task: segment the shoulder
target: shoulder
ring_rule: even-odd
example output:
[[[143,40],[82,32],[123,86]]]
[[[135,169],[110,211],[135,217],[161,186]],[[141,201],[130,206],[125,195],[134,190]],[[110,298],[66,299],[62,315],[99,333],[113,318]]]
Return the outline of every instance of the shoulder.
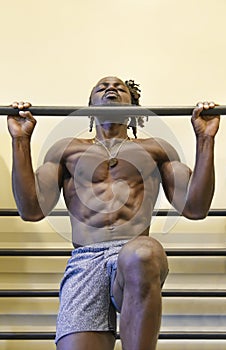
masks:
[[[93,140],[89,139],[83,139],[73,138],[69,137],[71,138],[65,138],[58,141],[54,144],[52,146],[47,152],[45,158],[44,162],[58,162],[62,160],[68,153],[74,153],[80,150],[81,147],[84,147],[84,145],[91,145]]]
[[[138,139],[135,142],[139,143],[157,162],[166,161],[179,161],[180,159],[178,154],[176,150],[170,143],[163,139],[159,138],[146,138],[144,139]]]

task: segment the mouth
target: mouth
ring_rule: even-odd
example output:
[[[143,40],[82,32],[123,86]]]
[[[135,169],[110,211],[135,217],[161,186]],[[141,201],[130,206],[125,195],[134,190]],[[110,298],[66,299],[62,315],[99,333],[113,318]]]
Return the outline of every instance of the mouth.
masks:
[[[114,91],[109,91],[104,94],[104,98],[107,98],[114,99],[119,97],[118,93]]]

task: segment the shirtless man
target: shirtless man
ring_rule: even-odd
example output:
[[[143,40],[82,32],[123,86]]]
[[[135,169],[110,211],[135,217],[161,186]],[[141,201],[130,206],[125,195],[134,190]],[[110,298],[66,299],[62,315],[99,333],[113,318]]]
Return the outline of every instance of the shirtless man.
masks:
[[[24,220],[33,221],[41,220],[53,209],[57,202],[62,188],[72,227],[72,240],[75,248],[69,261],[61,284],[60,295],[60,307],[57,323],[56,341],[58,350],[113,350],[115,342],[115,333],[116,309],[120,312],[120,334],[123,350],[155,350],[161,322],[161,289],[168,273],[167,257],[161,244],[149,236],[150,221],[161,183],[167,198],[177,211],[190,219],[200,219],[205,218],[209,210],[214,191],[214,138],[219,126],[219,116],[205,117],[199,116],[203,109],[214,108],[214,103],[207,103],[197,105],[192,114],[192,123],[197,140],[195,165],[193,173],[186,165],[181,163],[176,150],[164,140],[151,138],[143,139],[130,139],[127,135],[127,118],[122,116],[112,117],[95,117],[96,139],[64,139],[58,142],[48,151],[42,166],[34,173],[30,152],[30,140],[36,122],[30,112],[22,110],[31,105],[27,103],[14,103],[13,106],[20,109],[19,116],[8,116],[8,127],[12,137],[13,151],[13,163],[12,178],[14,195],[20,215]],[[132,94],[127,84],[115,77],[107,77],[100,80],[93,89],[90,98],[90,105],[133,104]]]

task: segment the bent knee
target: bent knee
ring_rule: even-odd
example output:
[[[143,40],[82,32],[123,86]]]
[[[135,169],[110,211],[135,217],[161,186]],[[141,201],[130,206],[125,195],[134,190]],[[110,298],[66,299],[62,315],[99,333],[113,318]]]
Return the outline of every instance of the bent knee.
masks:
[[[150,237],[142,236],[141,236],[128,242],[121,250],[119,254],[119,262],[120,260],[125,264],[135,264],[139,263],[144,264],[152,262],[155,262],[155,260],[161,260],[165,257],[165,253],[163,248],[161,244],[156,240]]]
[[[129,274],[129,276],[131,272],[138,272],[141,279],[142,278],[160,278],[161,285],[163,283],[167,274],[168,270],[168,264],[166,255],[162,246],[158,241],[150,237],[141,236],[132,240],[125,245],[122,249],[119,254],[119,258],[118,262],[119,266],[124,272],[124,274]]]

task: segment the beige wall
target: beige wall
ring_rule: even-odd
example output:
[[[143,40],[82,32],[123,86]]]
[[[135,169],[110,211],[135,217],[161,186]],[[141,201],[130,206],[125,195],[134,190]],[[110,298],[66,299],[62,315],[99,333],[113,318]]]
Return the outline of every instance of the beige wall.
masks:
[[[200,100],[213,100],[221,104],[226,104],[226,51],[225,46],[226,30],[225,26],[226,0],[170,0],[115,0],[110,2],[101,0],[39,0],[0,0],[1,16],[0,27],[1,49],[0,72],[1,82],[0,104],[7,105],[16,100],[29,100],[35,105],[86,105],[91,88],[100,77],[107,75],[115,75],[124,79],[131,78],[140,83],[142,90],[141,104],[145,106],[158,105],[193,105]],[[169,137],[169,141],[178,146],[183,159],[192,167],[194,162],[194,137],[189,118],[164,118],[160,125],[159,136]],[[0,116],[0,134],[1,144],[0,159],[1,177],[0,188],[1,208],[16,207],[11,192],[10,176],[11,168],[11,141],[7,132],[6,117]],[[224,132],[226,125],[223,116],[220,130],[216,142],[216,191],[213,203],[214,208],[226,208],[225,184],[226,180],[226,161]],[[38,124],[33,137],[33,153],[35,166],[50,134],[61,120],[56,118],[38,118]],[[88,119],[77,119],[75,134],[83,133],[88,127]],[[148,135],[153,134],[150,120],[143,131]]]

